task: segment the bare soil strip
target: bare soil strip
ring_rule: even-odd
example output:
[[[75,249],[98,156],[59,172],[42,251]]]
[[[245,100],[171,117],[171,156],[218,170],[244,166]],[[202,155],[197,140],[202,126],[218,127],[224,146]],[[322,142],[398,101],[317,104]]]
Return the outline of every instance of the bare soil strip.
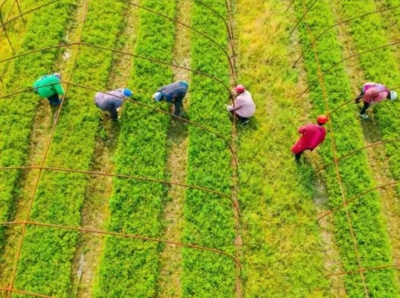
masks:
[[[41,99],[33,124],[29,152],[28,165],[39,165],[43,156],[50,135],[56,111],[56,108],[51,108],[46,99]],[[16,252],[18,248],[18,244],[20,240],[22,228],[17,226],[6,229],[5,247],[0,256],[0,286],[7,286],[12,273],[12,268],[15,262]],[[18,183],[19,191],[16,195],[16,207],[11,221],[25,220],[29,208],[29,204],[33,188],[37,178],[38,173],[37,169],[24,172]],[[68,40],[74,41],[80,30],[80,21],[85,10],[85,3],[89,0],[81,0],[80,6],[78,7],[74,23],[66,34]],[[68,77],[74,60],[75,50],[71,49],[69,54],[62,57],[55,68],[66,77]]]
[[[104,243],[104,237],[88,233],[82,233],[80,237],[78,245],[73,262],[73,292],[79,297],[91,297],[94,283]],[[112,194],[112,188],[113,182],[111,177],[89,176],[89,181],[85,196],[84,204],[81,212],[82,220],[82,226],[97,229],[104,229],[109,215],[109,199]],[[99,130],[97,135],[95,152],[91,164],[90,171],[99,171],[107,173],[113,173],[114,169],[113,156],[117,148],[120,128],[119,124],[112,122],[108,113],[103,113],[100,120]],[[116,54],[114,58],[113,66],[109,75],[109,79],[107,89],[112,90],[125,87],[129,88],[128,84],[132,70],[133,61],[131,56]],[[126,11],[124,29],[119,38],[126,42],[115,46],[125,52],[133,52],[136,38],[137,26],[137,10],[134,6],[129,6]]]
[[[172,118],[168,134],[168,149],[167,174],[171,181],[176,181],[182,183],[186,181],[188,157],[188,129],[186,125]],[[182,268],[182,259],[181,248],[168,244],[160,254],[161,268],[158,297],[167,298],[175,298],[182,297],[180,279]],[[182,237],[183,225],[183,208],[186,189],[184,188],[172,185],[169,189],[168,194],[168,201],[165,205],[164,210],[164,219],[166,226],[164,234],[164,239],[171,239],[179,241]],[[174,60],[174,64],[190,67],[190,31],[181,26],[177,26],[175,39]],[[184,23],[189,24],[192,4],[192,0],[178,0],[178,4],[177,19]],[[190,75],[186,70],[174,68],[174,81],[186,81],[190,83]],[[184,100],[184,111],[188,113],[189,99],[189,93]]]
[[[400,211],[399,200],[394,184],[378,190],[382,205],[382,213],[387,224],[387,228],[392,248],[393,262],[397,264],[400,260]],[[367,157],[376,183],[378,185],[388,183],[393,180],[390,171],[388,160],[385,151],[384,146],[377,146],[366,150]],[[350,79],[351,86],[355,95],[359,93],[359,89],[366,81],[358,59],[350,59],[346,61],[346,69]],[[367,121],[361,121],[366,146],[382,141],[382,137],[377,123],[371,118]],[[344,48],[344,53],[346,57],[357,53],[350,32],[349,24],[345,23],[338,27],[339,31],[339,39]],[[345,19],[340,14],[339,5],[341,3],[333,1],[332,4],[333,11],[339,21]],[[395,26],[390,26],[390,37],[397,40],[400,36],[396,30]],[[400,57],[396,51],[396,57]],[[398,267],[398,277],[400,272]]]

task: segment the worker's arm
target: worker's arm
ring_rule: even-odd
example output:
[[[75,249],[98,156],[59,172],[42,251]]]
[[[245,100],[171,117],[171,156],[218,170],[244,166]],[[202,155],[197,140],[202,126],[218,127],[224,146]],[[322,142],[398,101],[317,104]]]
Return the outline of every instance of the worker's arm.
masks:
[[[56,93],[62,96],[65,94],[65,93],[60,83],[60,80],[58,78],[54,77],[54,80],[51,80],[51,83],[56,83],[53,86],[54,90],[55,88]]]
[[[300,127],[298,130],[298,133],[303,134],[307,131],[307,126],[302,126],[304,127]]]
[[[238,96],[235,101],[234,104],[235,105],[231,105],[227,106],[227,109],[230,111],[234,111],[235,109],[235,111],[239,109],[243,106],[244,103],[242,98],[239,96]]]

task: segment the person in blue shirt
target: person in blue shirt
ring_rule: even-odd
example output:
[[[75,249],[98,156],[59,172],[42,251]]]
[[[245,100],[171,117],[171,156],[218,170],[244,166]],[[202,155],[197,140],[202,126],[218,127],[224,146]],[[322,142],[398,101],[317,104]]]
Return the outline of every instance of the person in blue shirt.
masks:
[[[164,100],[167,102],[174,104],[174,115],[176,116],[180,116],[181,108],[189,86],[187,82],[181,81],[179,81],[159,88],[153,96],[153,99],[157,102],[163,101]]]

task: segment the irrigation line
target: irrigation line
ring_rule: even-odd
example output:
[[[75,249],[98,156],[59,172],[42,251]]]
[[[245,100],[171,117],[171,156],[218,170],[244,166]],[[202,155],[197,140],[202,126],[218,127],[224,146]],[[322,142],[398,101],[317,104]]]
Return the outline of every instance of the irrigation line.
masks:
[[[232,33],[229,36],[229,41],[232,53],[232,57],[233,69],[232,73],[234,84],[235,85],[237,84],[236,71],[236,55],[234,45],[234,36],[232,14],[231,15],[232,9],[232,3],[227,0],[225,0],[227,10],[230,26],[230,30],[228,30]]]
[[[326,29],[314,39],[317,41],[322,37],[329,31],[337,26],[348,22],[353,20],[371,15],[381,12],[389,10],[392,10],[400,7],[400,5],[397,5],[397,6],[386,8],[367,13],[357,16],[344,20],[334,24]],[[312,45],[309,45],[304,52],[303,50],[301,54],[293,65],[292,68],[296,67],[297,63],[301,60],[300,59],[304,57],[305,53],[309,52],[312,48]]]
[[[336,111],[349,104],[355,101],[355,99],[350,99],[352,100],[347,101],[334,109],[330,112],[330,116],[331,115],[336,112]],[[390,88],[386,88],[389,90],[396,90],[400,88],[400,86],[396,87]],[[372,94],[370,95],[373,95],[378,94],[382,92],[387,92],[387,90],[383,90],[381,91],[376,92]]]
[[[373,143],[369,145],[359,149],[353,150],[345,154],[336,160],[338,162],[339,162],[343,159],[363,150],[381,145],[398,141],[400,141],[400,137],[397,138],[379,142]],[[332,162],[327,164],[322,166],[322,167],[315,171],[315,173],[319,173],[320,171],[324,170],[336,162]]]
[[[126,238],[137,239],[147,241],[156,242],[185,247],[201,250],[207,251],[229,257],[229,258],[233,260],[237,266],[241,269],[242,267],[241,262],[232,255],[221,250],[216,249],[197,245],[193,244],[188,244],[175,241],[167,240],[162,239],[124,233],[115,232],[85,228],[69,226],[50,224],[38,222],[28,221],[15,221],[13,222],[1,222],[0,226],[23,225],[32,225],[51,228],[70,230],[89,233],[107,235]]]
[[[60,117],[61,111],[68,93],[69,85],[68,84],[66,88],[65,93],[58,110],[53,124],[52,129],[49,140],[46,146],[44,155],[42,159],[41,165],[43,168],[46,162],[49,151],[54,137],[56,126]],[[79,43],[77,43],[77,50],[70,74],[69,82],[67,83],[71,83],[72,78],[74,70],[75,69],[79,54],[80,42],[81,42],[84,25],[86,20],[86,16],[88,8],[88,2],[91,0],[86,0],[84,8],[84,13],[82,19],[82,25],[81,29],[79,33]],[[11,278],[10,288],[13,289],[15,281],[18,268],[18,265],[21,254],[26,232],[27,225],[24,224],[21,238],[16,259],[13,270],[12,279]],[[26,218],[26,221],[29,221],[30,216],[41,176],[43,170],[39,168],[39,172],[36,179],[28,211]],[[11,296],[12,298],[12,291]]]
[[[0,291],[12,293],[16,293],[30,296],[46,298],[55,298],[57,297],[50,296],[39,294],[28,292],[11,288],[0,288]]]
[[[57,172],[65,172],[85,174],[97,176],[102,176],[120,178],[130,180],[135,180],[151,182],[165,184],[175,185],[187,188],[189,188],[216,194],[220,196],[228,199],[233,205],[236,210],[239,211],[237,206],[231,196],[221,192],[205,188],[200,186],[190,185],[182,183],[172,181],[168,181],[150,178],[134,176],[125,175],[117,174],[113,174],[95,171],[79,170],[63,168],[42,166],[11,166],[9,167],[0,167],[0,171],[5,170],[39,170],[39,169]]]
[[[307,14],[313,7],[318,1],[319,0],[314,0],[314,1],[305,11],[303,15],[300,19],[292,29],[289,35],[289,36],[292,35],[295,30],[298,26],[303,20],[307,15]]]
[[[366,268],[362,269],[364,271],[368,271],[382,269],[392,268],[400,266],[400,264],[393,264],[389,265],[383,265]],[[330,274],[325,277],[331,277],[335,276],[342,275],[350,274],[359,272],[359,270],[351,270],[353,271],[342,272]]]
[[[224,17],[217,11],[211,7],[207,5],[202,1],[198,0],[193,0],[196,2],[205,7],[214,13],[224,22],[227,32],[229,36],[229,38],[233,39],[233,37],[232,32],[231,32],[228,24]]]
[[[19,0],[15,0],[15,2],[17,5],[19,13],[24,23],[25,24],[26,24],[26,20],[23,18],[21,8],[19,4]]]
[[[191,125],[213,134],[225,142],[229,148],[235,161],[236,167],[238,167],[238,163],[236,154],[234,149],[231,143],[221,134],[212,130],[212,129],[206,127],[197,123],[175,115],[171,113],[161,109],[152,107],[152,106],[127,98],[124,98],[113,95],[114,96],[135,104],[140,105],[153,110],[157,112],[165,114],[180,120],[181,121],[185,122]],[[74,86],[97,92],[100,92],[108,95],[112,95],[112,94],[86,86],[81,85],[69,82],[71,83],[68,84]]]
[[[394,42],[381,46],[376,47],[365,51],[363,52],[351,55],[339,61],[334,63],[329,69],[321,73],[318,78],[314,82],[310,83],[308,87],[301,93],[298,95],[298,99],[299,98],[307,92],[317,83],[320,78],[322,78],[333,69],[340,64],[346,61],[347,60],[357,57],[370,52],[395,45],[400,43],[400,41],[394,41]]]
[[[12,51],[15,55],[15,51],[10,39],[7,32],[4,21],[3,20],[2,14],[1,12],[5,3],[8,1],[6,0],[0,5],[0,20],[3,30],[4,33],[12,50]]]
[[[48,3],[44,4],[32,9],[25,12],[5,22],[4,25],[7,25],[12,22],[19,18],[22,18],[23,20],[23,16],[24,16],[35,11],[47,6],[48,6],[57,2],[59,2],[62,0],[55,0]]]
[[[288,7],[286,8],[285,13],[287,13],[287,12],[293,4],[294,4],[295,0],[292,0]]]
[[[225,142],[229,148],[234,159],[237,168],[238,166],[238,162],[236,154],[231,143],[221,134],[211,129],[199,124],[173,114],[164,110],[157,108],[151,106],[131,99],[127,98],[120,97],[94,88],[77,84],[70,82],[65,82],[61,81],[60,83],[70,85],[81,88],[89,90],[96,92],[100,92],[104,94],[111,95],[132,103],[135,104],[140,105],[153,110],[157,112],[162,113],[179,120],[188,124],[199,128],[203,130],[213,134]],[[22,90],[0,97],[0,100],[11,97],[16,95],[34,90],[32,87],[27,89]],[[39,88],[41,88],[49,86],[54,85],[54,84],[44,85]]]
[[[157,15],[173,22],[174,22],[199,34],[210,41],[223,51],[227,58],[232,72],[234,71],[234,67],[230,58],[229,54],[224,47],[220,45],[217,41],[210,37],[206,34],[190,26],[175,19],[169,17],[163,14],[156,11],[126,0],[119,0],[117,1],[123,2],[135,7],[145,10],[149,12]]]
[[[344,204],[348,223],[355,251],[357,258],[358,264],[360,271],[360,275],[362,280],[366,298],[369,298],[369,294],[364,274],[361,268],[363,268],[357,242],[353,228],[352,222],[349,211],[347,207],[347,202],[341,177],[340,172],[339,165],[337,161],[337,153],[333,129],[332,121],[331,117],[328,117],[328,121],[330,129],[330,133],[332,145],[334,161],[335,161],[335,166],[337,181],[340,187],[341,194]],[[322,71],[320,66],[318,52],[316,43],[307,19],[307,13],[305,0],[303,0],[303,5],[305,21],[309,36],[312,41],[313,46],[314,50],[315,60],[317,65],[319,80],[321,88],[323,95],[326,113],[329,114],[329,106],[323,79],[321,75]]]
[[[147,60],[152,62],[166,65],[177,68],[183,69],[203,76],[209,78],[218,82],[225,87],[231,96],[233,96],[232,92],[229,86],[228,86],[221,80],[213,76],[198,70],[194,70],[190,68],[174,64],[165,61],[134,54],[133,54],[119,50],[109,48],[91,44],[80,42],[73,42],[75,43],[60,44],[60,45],[43,48],[23,53],[1,60],[0,59],[0,64],[14,59],[33,54],[54,49],[62,48],[67,47],[71,47],[79,44],[85,46],[99,49],[113,52],[130,56],[141,59]]]
[[[241,239],[240,226],[240,206],[238,198],[239,191],[238,170],[238,163],[236,160],[236,165],[233,166],[233,200],[235,203],[234,205],[238,207],[234,210],[235,226],[236,242],[235,240],[236,254],[236,259],[240,261],[240,256],[241,248],[240,250],[241,243],[238,243],[239,239]],[[232,54],[232,59],[234,67],[234,71],[232,72],[233,84],[235,85],[237,84],[236,71],[236,63],[235,50],[234,45],[235,45],[233,24],[232,15],[232,1],[225,0],[225,2],[229,19],[230,29],[231,34],[229,40],[231,46]],[[239,267],[236,267],[236,281],[235,292],[237,297],[240,298],[243,296],[242,290],[241,271]],[[232,147],[236,155],[237,129],[237,118],[234,112],[234,116],[232,128]],[[235,110],[235,99],[231,96],[232,101],[234,110]]]
[[[380,185],[370,189],[364,191],[358,194],[347,201],[347,205],[348,204],[356,200],[362,196],[378,189],[383,188],[387,186],[395,185],[400,183],[400,180],[396,180],[398,181],[393,181],[386,184]],[[332,214],[343,207],[344,207],[344,204],[342,204],[332,209],[328,212],[324,214],[320,217],[318,218],[317,222],[323,218],[331,214]]]
[[[189,25],[181,22],[175,19],[169,17],[163,14],[156,11],[126,0],[117,0],[119,1],[135,7],[141,9],[143,9],[151,13],[155,14],[178,24],[201,35],[213,43],[219,48],[223,51],[227,58],[232,72],[234,71],[234,67],[228,53],[224,47],[222,46],[216,41],[205,33],[195,29]],[[23,18],[23,16],[39,9],[57,2],[62,1],[60,0],[55,0],[53,1],[45,4],[30,10],[12,19],[5,23],[1,20],[3,29],[6,34],[6,30],[5,25],[6,25],[11,22],[20,17]],[[208,8],[215,12],[217,12],[206,5],[204,6]],[[10,41],[10,45],[12,48],[12,45]],[[229,29],[228,31],[228,36],[229,34]],[[1,12],[1,7],[0,10]],[[14,50],[13,51],[15,54]]]

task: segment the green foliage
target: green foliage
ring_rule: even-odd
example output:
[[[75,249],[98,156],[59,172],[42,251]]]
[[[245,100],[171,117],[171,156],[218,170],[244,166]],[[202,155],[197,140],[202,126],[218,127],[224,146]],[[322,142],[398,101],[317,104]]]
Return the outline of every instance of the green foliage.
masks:
[[[0,166],[17,166],[26,165],[29,146],[29,139],[31,132],[35,111],[39,101],[38,96],[31,93],[23,93],[8,99],[0,100]],[[21,52],[27,52],[35,48],[47,47],[53,45],[58,44],[64,41],[63,34],[68,23],[71,19],[75,8],[76,0],[69,0],[58,3],[58,8],[60,12],[55,20],[47,18],[52,12],[55,7],[47,7],[34,13],[31,20],[27,25],[27,29],[22,46]],[[12,71],[7,79],[5,89],[6,93],[10,93],[25,89],[32,87],[33,83],[41,76],[54,70],[54,64],[61,53],[61,49],[22,57],[15,59]],[[0,171],[0,221],[7,221],[10,217],[14,204],[13,196],[15,195],[16,187],[16,182],[21,174],[20,171]],[[40,38],[41,43],[32,44],[32,40],[39,40]],[[3,239],[3,229],[1,229],[0,238]],[[44,24],[39,27],[38,24]]]
[[[363,266],[368,267],[391,263],[392,259],[388,237],[382,217],[380,203],[376,192],[372,192],[355,201],[348,206]],[[348,105],[332,116],[333,125],[336,148],[340,156],[351,150],[364,147],[363,139],[357,112],[353,106]],[[374,186],[370,170],[367,164],[365,152],[356,154],[340,163],[340,173],[346,198],[350,198],[355,195]],[[334,214],[335,233],[336,241],[340,251],[344,271],[355,270],[359,267],[344,208]],[[330,109],[332,109],[352,97],[344,64],[340,64],[323,78]],[[378,270],[365,273],[367,284],[371,297],[398,297],[399,291],[393,270]],[[331,30],[317,42],[317,49],[322,71],[327,70],[336,62],[343,58],[342,50],[337,40],[335,30]],[[308,19],[312,32],[316,33],[320,32],[334,23],[328,1],[319,1],[308,15]],[[343,203],[340,188],[337,181],[334,165],[328,169],[325,174],[330,198],[330,206],[334,207]],[[360,274],[346,275],[346,287],[349,297],[362,297],[364,292]],[[325,112],[322,90],[316,83],[309,91],[314,108],[314,115]],[[305,56],[305,64],[307,72],[308,82],[314,82],[318,77],[318,72],[314,52],[310,51]],[[305,23],[299,26],[300,41],[304,49],[311,44]],[[352,1],[349,7],[354,7],[351,17],[363,11],[365,1]],[[323,146],[322,154],[326,164],[334,159],[331,146]],[[299,18],[304,13],[302,1],[296,3]],[[365,43],[372,41],[366,37],[357,37],[356,39],[364,39]],[[356,29],[361,31],[370,21]]]
[[[324,249],[322,245],[320,230],[316,222],[317,212],[313,199],[324,198],[325,194],[313,194],[313,170],[308,161],[317,158],[318,153],[314,152],[297,165],[290,149],[298,137],[297,129],[309,121],[309,104],[296,99],[299,89],[296,70],[290,70],[290,56],[298,52],[289,38],[289,31],[295,23],[294,14],[289,11],[285,14],[279,14],[275,11],[283,11],[287,6],[287,1],[275,0],[264,1],[254,0],[240,0],[237,5],[236,30],[239,41],[237,51],[240,55],[238,59],[239,82],[244,84],[250,91],[257,106],[257,110],[249,125],[239,131],[240,135],[239,159],[241,216],[243,244],[243,262],[244,297],[267,297],[271,298],[292,297],[300,298],[309,297],[332,297],[329,291],[330,280],[325,277],[328,273],[324,267]],[[321,147],[330,146],[328,139]]]
[[[183,241],[187,243],[192,243],[222,250],[235,255],[235,248],[233,242],[235,237],[234,216],[231,205],[217,195],[207,193],[195,190],[187,189],[184,210],[185,223]],[[232,156],[226,143],[222,140],[211,134],[190,126],[189,131],[189,155],[187,184],[199,185],[226,193],[230,193],[232,186]],[[183,296],[188,297],[233,297],[235,286],[235,264],[228,258],[208,252],[183,248],[183,273],[182,278]],[[196,74],[192,74],[192,82],[190,88],[190,113],[191,121],[198,122],[219,132],[230,140],[231,129],[232,125],[223,105],[228,101],[229,95],[224,87],[219,83]],[[227,58],[219,48],[208,40],[192,32],[191,38],[192,48],[192,58],[191,67],[217,77],[229,85],[229,71]],[[227,48],[227,34],[226,29],[216,15],[194,1],[191,22],[193,27],[201,31],[205,31],[220,44]],[[204,2],[211,6],[227,18],[226,7],[224,1],[214,1],[208,0]]]
[[[155,297],[160,268],[159,253],[161,246],[157,243],[137,240],[109,237],[106,242],[100,266],[99,274],[96,284],[94,297],[98,298],[103,297]],[[115,160],[117,174],[147,177],[164,180],[166,163],[166,134],[171,117],[137,105],[126,102],[123,113],[119,142]],[[113,194],[110,201],[110,209],[111,217],[108,230],[159,238],[162,232],[161,217],[166,188],[162,184],[122,179],[114,179],[113,188]],[[172,62],[175,31],[175,23],[140,9],[139,14],[140,29],[138,33],[135,54]],[[134,99],[159,107],[159,104],[153,102],[151,96],[160,86],[172,83],[172,68],[136,58],[131,83],[141,94]],[[174,18],[176,6],[175,1],[143,0],[142,5]]]
[[[400,78],[397,63],[391,53],[391,50],[397,51],[396,47],[387,47],[360,55],[359,60],[367,81],[372,81],[381,83],[385,85],[389,88],[399,86]],[[387,37],[386,33],[383,29],[384,23],[379,14],[365,18],[359,19],[350,23],[351,27],[351,33],[354,39],[358,52],[362,52],[371,49],[385,45],[391,42]],[[392,121],[397,118],[400,113],[400,103],[397,99],[396,101],[385,101],[380,103],[374,107],[374,118],[379,126],[383,140],[395,139],[399,136],[400,128],[396,121]],[[386,152],[389,159],[390,169],[394,180],[400,180],[400,157],[398,153],[400,149],[400,142],[394,142],[385,145]],[[353,14],[357,11],[373,11],[378,9],[373,1],[366,1],[361,4],[353,1],[344,1],[342,4],[343,13],[347,16]],[[389,18],[399,24],[400,18],[395,14],[388,12]],[[399,1],[390,0],[386,1],[392,6],[399,5]],[[397,191],[400,195],[400,187],[398,186]]]
[[[33,226],[28,228],[26,234],[16,281],[16,287],[29,291],[59,297],[71,297],[71,264],[79,234],[75,232]],[[99,112],[93,103],[93,92],[75,87],[69,87],[67,98],[62,110],[46,165],[49,166],[88,170],[95,144],[95,138],[99,121]],[[31,215],[31,220],[48,223],[72,226],[80,226],[80,212],[88,179],[86,175],[60,172],[43,171],[36,195]],[[83,33],[83,41],[112,48],[123,23],[123,12],[126,5],[112,0],[91,1]],[[113,53],[81,46],[73,78],[73,82],[78,84],[87,85],[103,90],[107,83],[109,69],[112,63]],[[99,14],[112,17],[113,22],[109,22],[107,18],[98,18]],[[41,23],[36,24],[39,28]]]

